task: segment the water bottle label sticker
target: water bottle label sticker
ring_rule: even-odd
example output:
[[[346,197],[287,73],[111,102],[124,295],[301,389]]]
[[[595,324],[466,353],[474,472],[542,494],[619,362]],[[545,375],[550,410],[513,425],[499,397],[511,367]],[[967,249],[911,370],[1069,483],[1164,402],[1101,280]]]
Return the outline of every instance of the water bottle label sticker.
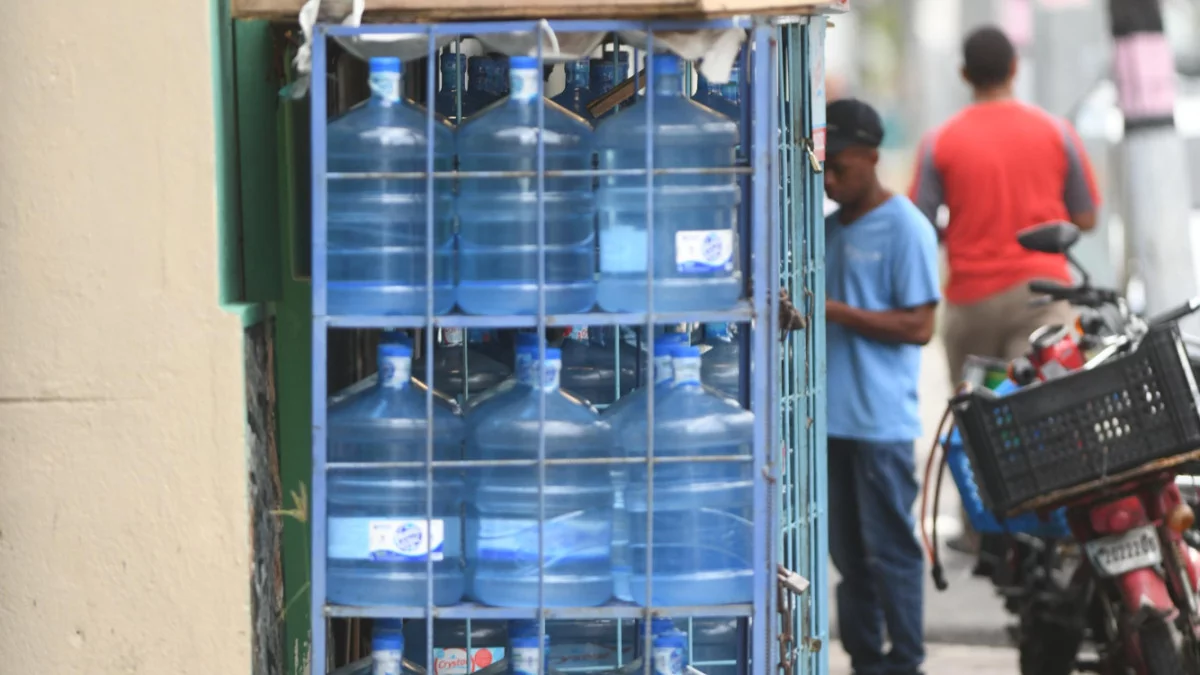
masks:
[[[642,273],[646,272],[647,244],[647,236],[645,231],[634,226],[614,225],[600,232],[600,271],[606,273]]]
[[[734,267],[734,233],[729,230],[693,230],[677,232],[675,239],[677,271],[682,274],[701,274],[717,272],[731,272]]]
[[[464,340],[463,329],[459,328],[442,328],[442,343],[446,346],[459,346],[463,344]]]
[[[683,650],[677,647],[656,647],[653,652],[653,656],[655,675],[681,675],[683,672]]]
[[[379,365],[379,381],[384,388],[399,389],[407,386],[411,377],[411,357],[388,356],[381,359]]]
[[[327,557],[336,560],[355,560],[385,562],[424,562],[427,558],[437,562],[445,559],[447,541],[455,541],[459,536],[458,520],[435,519],[428,521],[421,517],[385,519],[362,517],[330,517],[328,521],[327,538]]]
[[[611,518],[603,514],[584,511],[573,511],[545,521],[543,546],[546,566],[611,560]],[[536,518],[487,518],[479,521],[478,554],[480,559],[489,561],[530,563],[538,561],[538,522]]]
[[[372,675],[401,675],[402,652],[394,650],[372,651]]]
[[[539,675],[544,655],[543,650],[536,648],[514,648],[512,651],[512,671],[514,675]]]
[[[460,647],[453,648],[434,648],[435,659],[434,668],[435,675],[465,675],[470,672],[483,669],[503,659],[506,651],[501,647],[484,647],[471,649],[471,659],[467,659],[467,649]]]
[[[400,101],[400,77],[399,73],[391,72],[377,72],[370,74],[368,82],[369,87],[374,97],[389,105]]]
[[[510,96],[513,100],[527,102],[536,100],[538,95],[539,73],[538,69],[515,69],[510,72]]]

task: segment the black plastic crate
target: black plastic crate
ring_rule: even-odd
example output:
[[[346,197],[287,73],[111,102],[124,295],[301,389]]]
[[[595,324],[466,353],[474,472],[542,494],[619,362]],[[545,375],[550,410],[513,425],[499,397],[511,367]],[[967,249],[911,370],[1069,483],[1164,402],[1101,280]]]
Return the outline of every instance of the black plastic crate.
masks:
[[[1007,515],[1033,499],[1200,448],[1200,414],[1197,410],[1197,388],[1176,325],[1151,331],[1134,352],[1087,371],[1081,371],[998,398],[983,390],[955,398],[954,413],[986,505],[994,512]]]

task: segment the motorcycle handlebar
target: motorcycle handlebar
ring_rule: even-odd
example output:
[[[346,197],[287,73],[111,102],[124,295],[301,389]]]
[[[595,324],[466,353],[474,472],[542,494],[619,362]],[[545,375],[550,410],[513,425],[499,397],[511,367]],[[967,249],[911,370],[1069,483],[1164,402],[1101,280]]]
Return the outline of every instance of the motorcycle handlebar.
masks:
[[[1037,280],[1029,281],[1029,289],[1034,293],[1046,295],[1058,298],[1066,298],[1070,296],[1075,289],[1068,287],[1056,282]]]
[[[1152,326],[1156,326],[1174,322],[1200,310],[1200,297],[1195,297],[1176,307],[1150,319],[1148,323]]]

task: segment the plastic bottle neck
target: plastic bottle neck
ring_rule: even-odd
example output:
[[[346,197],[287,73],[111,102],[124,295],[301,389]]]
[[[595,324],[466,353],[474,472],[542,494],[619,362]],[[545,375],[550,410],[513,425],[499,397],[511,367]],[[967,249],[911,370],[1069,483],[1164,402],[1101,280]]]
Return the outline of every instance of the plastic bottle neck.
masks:
[[[401,391],[406,389],[410,386],[412,363],[411,356],[400,356],[381,354],[378,359],[378,378],[379,386],[389,391]]]
[[[656,96],[663,97],[669,96],[674,97],[682,97],[682,77],[677,73],[672,73],[666,74],[654,73],[655,85],[654,89]]]
[[[674,377],[674,371],[672,359],[669,355],[656,355],[654,360],[655,366],[655,380],[656,384],[663,384],[673,381]]]
[[[513,68],[509,72],[510,100],[521,103],[529,103],[535,101],[538,97],[538,87],[540,79],[540,75],[537,69]]]
[[[673,386],[678,387],[684,386],[699,385],[700,381],[701,363],[699,357],[677,357],[673,359]]]
[[[379,71],[370,73],[368,85],[371,92],[370,105],[384,107],[388,107],[399,104],[402,81],[400,73],[389,71]]]
[[[533,387],[535,382],[537,369],[536,368],[537,361],[535,353],[523,352],[518,352],[515,357],[514,370],[518,384],[529,387]]]
[[[541,389],[547,392],[557,392],[560,388],[560,384],[562,363],[560,359],[547,359],[543,364],[541,368],[536,368],[536,361],[532,370],[536,371],[540,371],[541,381]],[[538,374],[539,373],[535,372],[532,378],[535,381],[533,383],[536,387]]]

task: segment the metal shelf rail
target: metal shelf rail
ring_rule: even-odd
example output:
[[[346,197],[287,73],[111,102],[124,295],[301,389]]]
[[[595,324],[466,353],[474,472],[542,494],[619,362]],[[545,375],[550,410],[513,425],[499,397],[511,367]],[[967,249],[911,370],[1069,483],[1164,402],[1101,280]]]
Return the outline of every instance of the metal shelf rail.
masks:
[[[314,37],[311,101],[313,380],[312,575],[312,673],[328,672],[327,624],[332,617],[384,618],[535,619],[543,636],[547,619],[644,619],[643,654],[651,653],[650,617],[739,617],[744,637],[738,660],[738,672],[765,675],[778,665],[776,567],[781,560],[815,581],[818,602],[823,599],[825,541],[817,529],[782,524],[781,519],[818,514],[823,487],[822,459],[810,456],[824,451],[816,427],[796,425],[801,416],[818,416],[820,368],[795,369],[823,358],[823,332],[810,330],[787,341],[788,359],[780,352],[778,295],[782,276],[795,295],[820,296],[820,228],[813,226],[813,208],[819,210],[819,182],[796,154],[797,130],[788,127],[808,105],[804,23],[782,26],[766,20],[743,17],[699,22],[551,21],[548,26],[557,34],[579,31],[644,31],[651,52],[656,31],[742,28],[750,37],[742,61],[742,154],[750,160],[727,173],[739,174],[743,193],[739,223],[743,274],[749,277],[747,300],[726,312],[660,313],[653,309],[653,264],[647,265],[647,312],[626,314],[596,312],[566,316],[546,315],[544,292],[539,292],[539,311],[533,316],[433,315],[433,247],[427,247],[427,308],[424,316],[366,317],[327,314],[327,182],[381,177],[375,174],[330,176],[327,172],[327,42],[330,37],[362,35],[424,35],[430,46],[424,63],[428,137],[433,137],[438,37],[521,31],[538,35],[537,58],[544,56],[544,22],[522,21],[420,25],[317,26]],[[758,418],[750,456],[738,459],[752,463],[754,592],[750,604],[660,607],[650,603],[653,580],[648,578],[645,607],[616,603],[601,607],[547,608],[541,601],[544,578],[540,578],[538,608],[496,608],[467,602],[443,608],[433,604],[432,559],[426,562],[426,604],[406,607],[355,607],[331,605],[326,600],[326,561],[327,473],[342,466],[327,462],[326,433],[328,332],[343,328],[536,327],[542,335],[548,325],[641,325],[651,335],[655,325],[719,321],[740,324],[742,401]],[[425,170],[427,239],[434,240],[434,153],[430,147]],[[544,244],[544,154],[539,134],[537,172],[539,246]],[[433,430],[426,439],[426,514],[433,514],[433,469]],[[647,189],[648,260],[654,260],[654,191]],[[544,436],[538,447],[539,502],[544,514],[546,453]],[[648,435],[648,514],[653,512],[653,472],[655,464],[652,433]],[[433,621],[426,622],[426,672],[434,673]],[[821,673],[822,656],[807,638],[799,648],[809,650],[810,672]],[[804,635],[824,636],[823,607],[805,615],[822,620]],[[793,459],[782,464],[774,453],[783,439]],[[435,330],[422,332],[426,353],[433,351]],[[433,359],[426,359],[424,381],[433,382]],[[653,358],[646,358],[644,377],[653,382]],[[544,291],[545,257],[538,268],[539,289]],[[647,142],[647,166],[654,167],[654,145]],[[434,393],[426,389],[426,409],[432,417]],[[539,526],[538,549],[544,560],[544,528]],[[648,416],[653,421],[655,397],[647,397]],[[646,567],[653,570],[653,547],[647,547]],[[650,188],[658,169],[643,173]],[[588,460],[588,463],[622,463],[624,459]],[[647,74],[646,90],[653,88],[653,73]],[[796,558],[803,537],[804,561]],[[648,119],[654,116],[653,103],[646,106]],[[485,463],[454,462],[455,467]],[[544,396],[539,415],[545,420]],[[645,675],[653,666],[645,659]]]

